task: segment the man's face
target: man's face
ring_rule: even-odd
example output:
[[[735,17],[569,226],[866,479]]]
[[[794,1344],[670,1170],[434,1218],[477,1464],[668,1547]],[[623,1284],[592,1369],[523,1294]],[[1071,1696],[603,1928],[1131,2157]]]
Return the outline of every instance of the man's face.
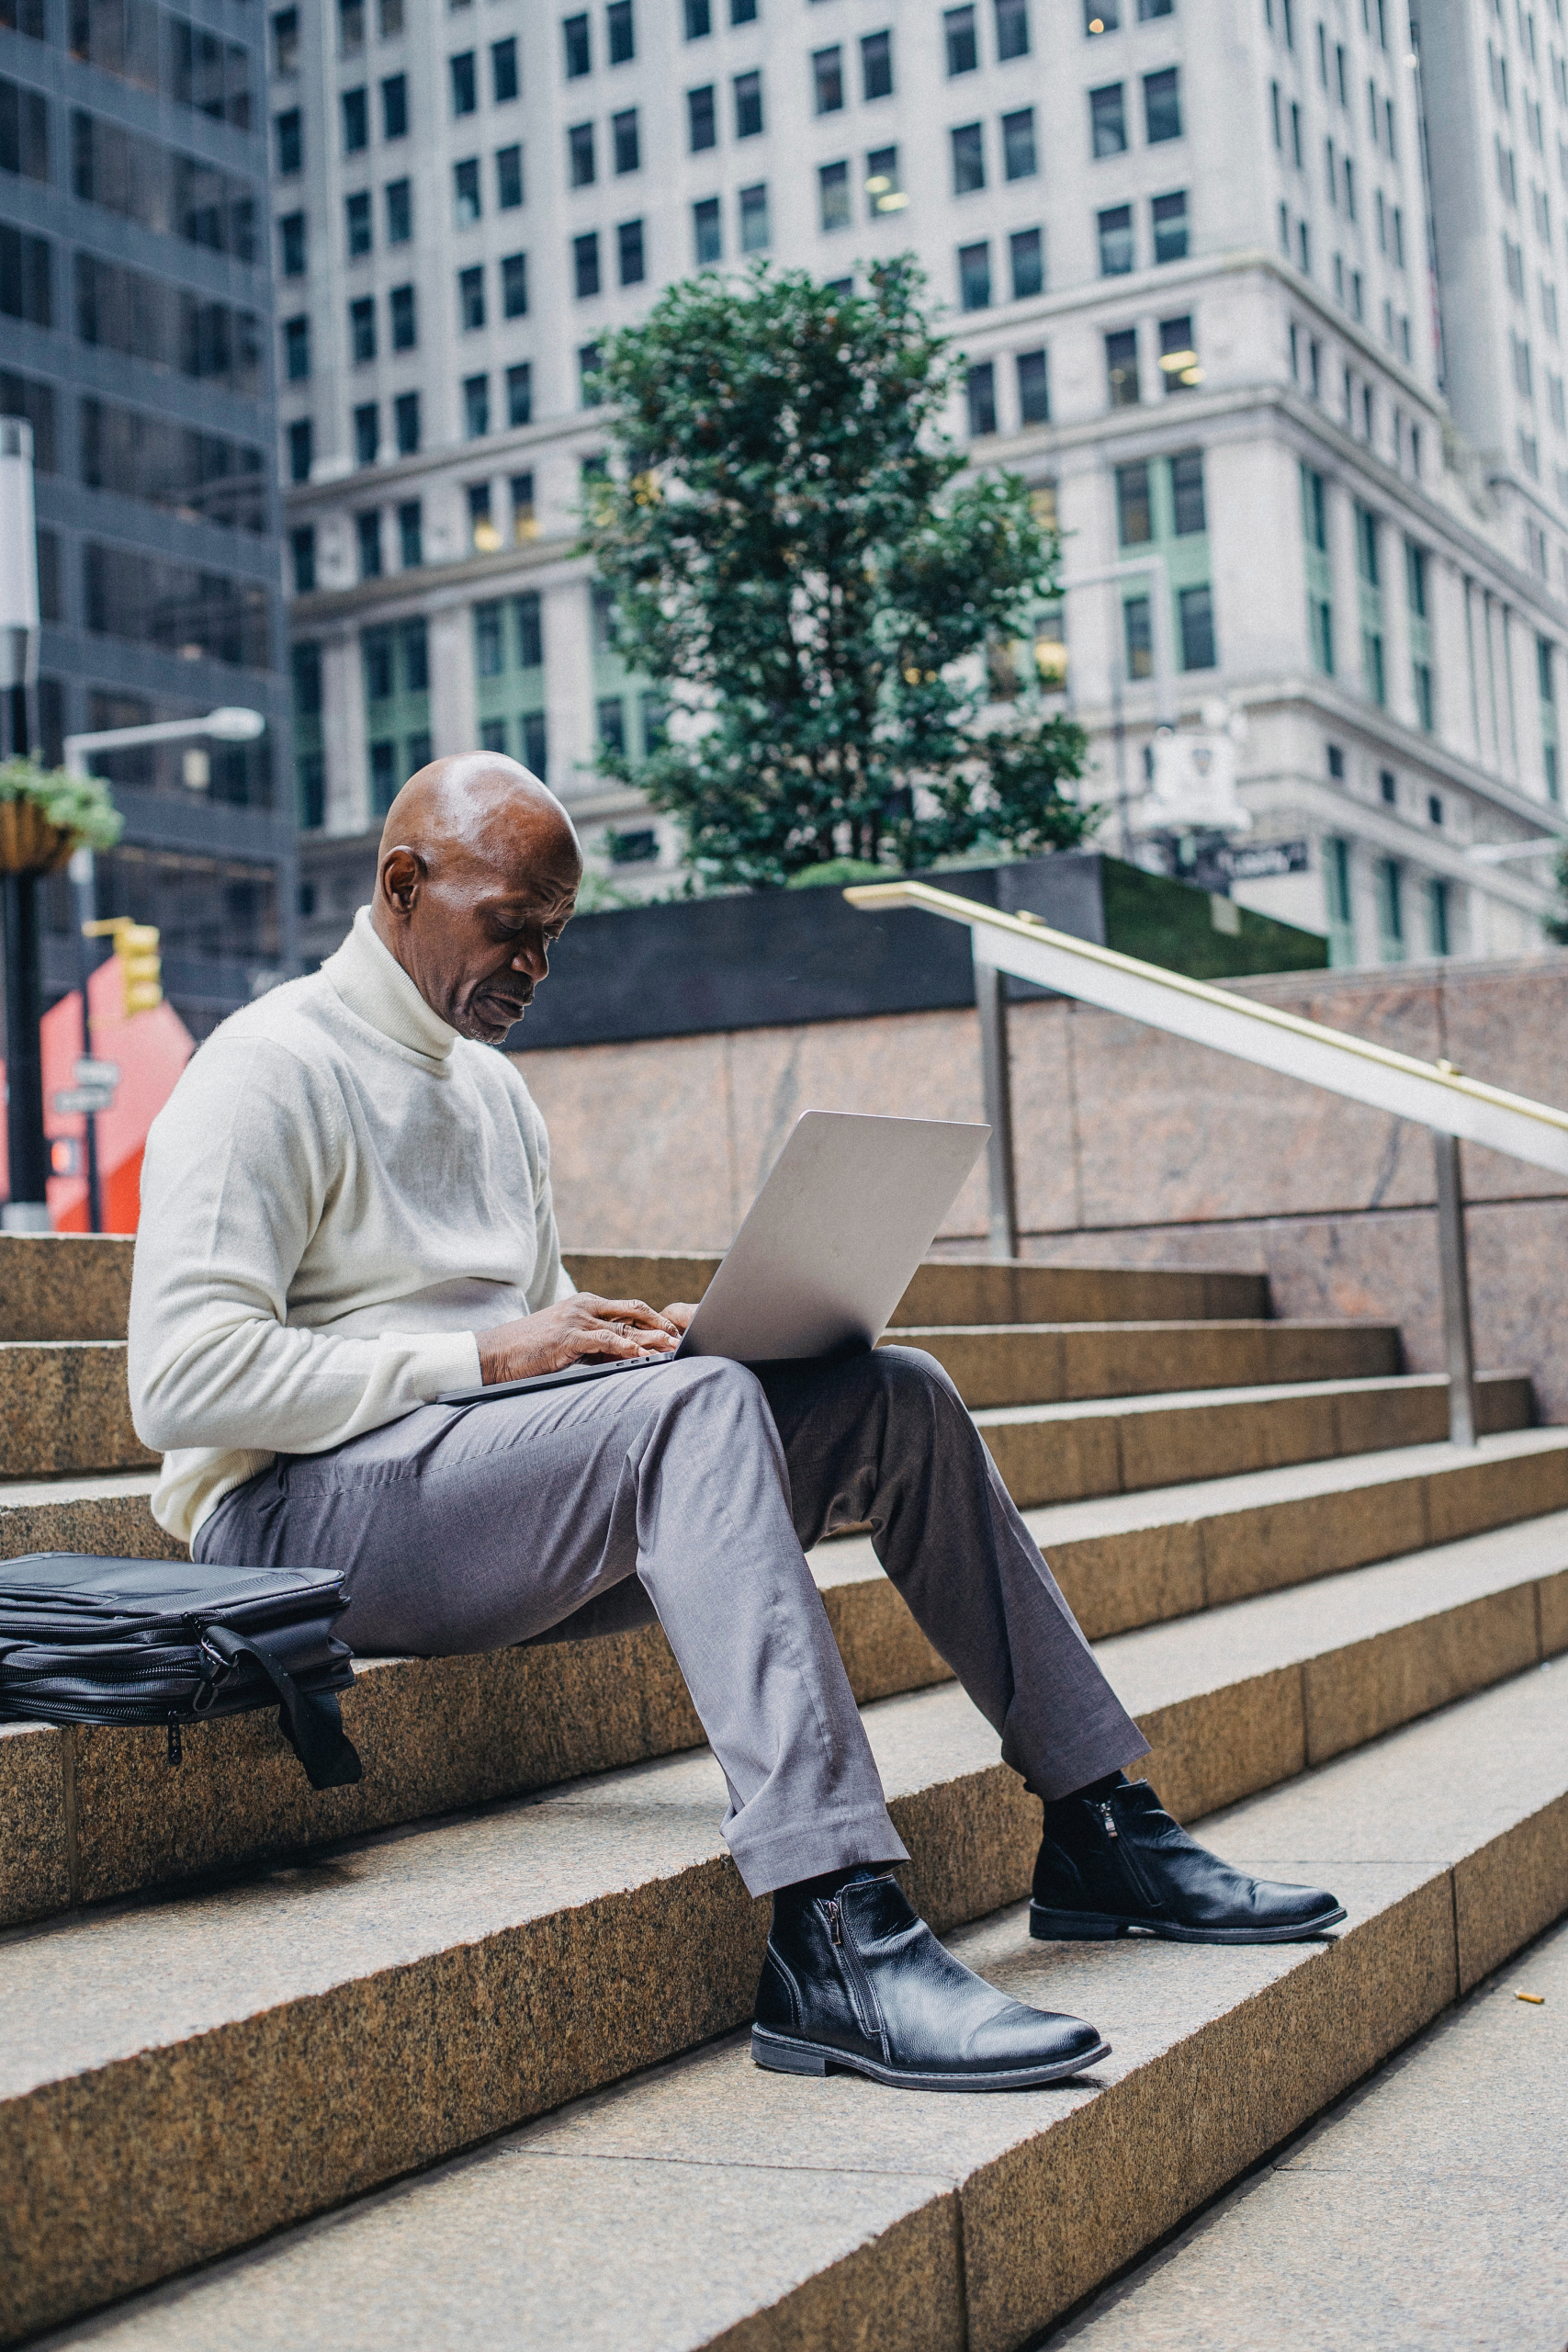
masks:
[[[406,853],[393,853],[384,864],[381,888],[402,910],[400,958],[425,1000],[459,1035],[480,1043],[500,1044],[519,1018],[548,970],[548,950],[573,913],[582,871],[575,844],[560,824],[541,816],[509,827],[507,841],[498,844],[487,827],[484,841],[440,858],[433,871],[420,875],[410,904],[403,892],[417,868]],[[400,857],[412,871],[406,876],[398,866]]]

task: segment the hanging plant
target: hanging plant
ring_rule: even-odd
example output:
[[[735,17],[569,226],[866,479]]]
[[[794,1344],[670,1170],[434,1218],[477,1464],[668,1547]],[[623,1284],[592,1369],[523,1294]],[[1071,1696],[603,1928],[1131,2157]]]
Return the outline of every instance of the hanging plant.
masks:
[[[0,764],[0,873],[45,874],[61,868],[79,845],[106,850],[118,841],[124,824],[106,785],[96,778],[78,777],[62,769],[51,770],[31,760],[15,758]]]

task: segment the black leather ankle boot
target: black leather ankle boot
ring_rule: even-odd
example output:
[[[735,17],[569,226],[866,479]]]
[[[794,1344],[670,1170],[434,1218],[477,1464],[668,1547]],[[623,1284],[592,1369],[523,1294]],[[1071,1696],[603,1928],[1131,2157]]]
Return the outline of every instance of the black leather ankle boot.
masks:
[[[775,1896],[773,1919],[756,2002],[751,2053],[760,2066],[820,2076],[831,2068],[853,2070],[886,2085],[959,2092],[1029,2087],[1073,2075],[1110,2053],[1097,2029],[1076,2018],[1040,2011],[1014,2001],[966,1969],[943,1948],[889,1876],[852,1881],[826,1897],[790,1888]]]
[[[1198,1845],[1164,1809],[1147,1781],[1122,1782],[1100,1796],[1067,1798],[1045,1804],[1045,1831],[1035,1869],[1030,1924],[1032,1936],[1043,1940],[1111,1939],[1139,1929],[1168,1939],[1223,1943],[1285,1942],[1314,1937],[1348,1916],[1332,1894],[1311,1887],[1251,1879]]]

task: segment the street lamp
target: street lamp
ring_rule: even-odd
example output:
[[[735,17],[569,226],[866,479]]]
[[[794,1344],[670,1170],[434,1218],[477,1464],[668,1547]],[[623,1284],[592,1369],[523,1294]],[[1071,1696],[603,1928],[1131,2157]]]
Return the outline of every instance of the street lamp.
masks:
[[[263,713],[244,707],[223,706],[197,718],[151,722],[143,725],[67,735],[62,741],[66,771],[85,778],[88,754],[200,738],[236,744],[260,739],[267,723]],[[109,1108],[118,1075],[95,1066],[91,1037],[88,991],[92,966],[88,940],[97,932],[94,851],[84,846],[73,853],[67,870],[75,893],[84,1050],[77,1068],[78,1093],[100,1092],[100,1108]],[[96,1110],[85,1111],[88,1228],[96,1233],[103,1229]],[[209,780],[204,774],[197,781],[197,789]]]

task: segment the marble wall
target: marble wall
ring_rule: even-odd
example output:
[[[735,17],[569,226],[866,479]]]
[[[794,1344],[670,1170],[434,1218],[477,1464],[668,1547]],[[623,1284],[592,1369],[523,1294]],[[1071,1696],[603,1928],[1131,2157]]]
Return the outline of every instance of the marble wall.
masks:
[[[1202,1266],[1267,1271],[1280,1315],[1371,1315],[1399,1321],[1413,1370],[1441,1368],[1431,1147],[1426,1131],[1116,1017],[1055,1000],[1013,1007],[1010,1023],[1022,1254],[1052,1263]],[[800,1110],[811,1107],[957,1118],[981,1116],[977,1031],[972,1012],[943,1012],[519,1055],[518,1062],[548,1122],[562,1236],[579,1248],[714,1249],[727,1245]],[[1422,965],[1376,972],[1315,973],[1237,982],[1238,991],[1551,1102],[1568,1103],[1568,953],[1491,965]],[[1543,1419],[1568,1422],[1568,1183],[1496,1154],[1463,1147],[1478,1355],[1485,1367],[1530,1370]],[[954,1255],[984,1250],[984,1171],[976,1171],[955,1204],[938,1246]]]

